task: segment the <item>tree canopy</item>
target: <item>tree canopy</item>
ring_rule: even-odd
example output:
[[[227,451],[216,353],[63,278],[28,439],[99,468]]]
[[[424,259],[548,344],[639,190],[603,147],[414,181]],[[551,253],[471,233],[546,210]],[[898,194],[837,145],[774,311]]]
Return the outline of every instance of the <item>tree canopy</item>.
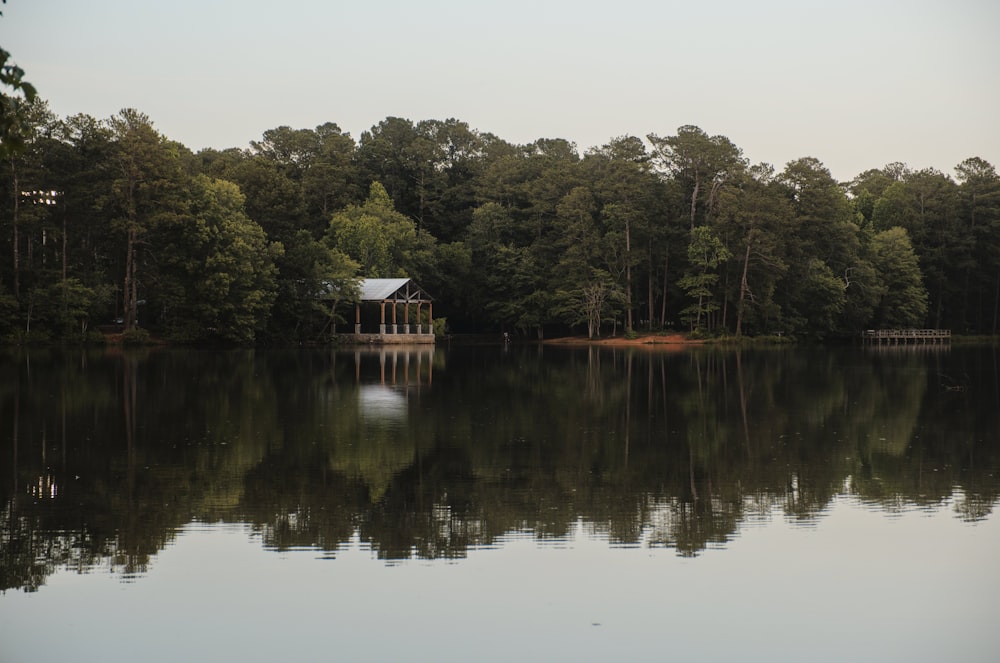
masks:
[[[829,336],[882,325],[950,328],[957,332],[997,334],[1000,308],[1000,176],[987,160],[973,156],[956,165],[953,174],[894,163],[862,172],[849,182],[837,182],[819,159],[808,155],[777,168],[750,162],[730,139],[687,124],[669,135],[619,136],[581,155],[574,144],[555,137],[518,145],[454,119],[417,121],[389,116],[355,139],[330,121],[311,129],[278,126],[245,148],[193,151],[161,134],[149,117],[131,108],[103,120],[85,115],[56,118],[3,53],[4,147],[0,203],[0,308],[0,334],[15,340],[83,339],[104,324],[143,329],[176,340],[240,343],[317,342],[328,338],[344,320],[336,305],[354,300],[359,278],[407,276],[437,295],[435,309],[454,332],[583,333],[593,336],[631,330],[699,330],[708,334]]]

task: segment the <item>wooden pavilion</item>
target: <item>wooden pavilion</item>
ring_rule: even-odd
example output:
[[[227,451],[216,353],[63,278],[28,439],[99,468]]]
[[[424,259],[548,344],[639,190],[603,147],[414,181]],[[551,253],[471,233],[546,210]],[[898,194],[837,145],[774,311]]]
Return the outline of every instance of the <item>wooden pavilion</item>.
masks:
[[[355,320],[353,340],[360,343],[402,344],[413,343],[434,343],[433,322],[433,300],[425,291],[409,278],[389,279],[363,279],[360,285],[361,292],[359,301],[355,305]],[[375,325],[374,321],[368,322],[371,316],[365,317],[367,328],[363,329],[363,308],[369,312],[378,306],[377,333],[371,328]],[[422,320],[426,306],[426,323]]]

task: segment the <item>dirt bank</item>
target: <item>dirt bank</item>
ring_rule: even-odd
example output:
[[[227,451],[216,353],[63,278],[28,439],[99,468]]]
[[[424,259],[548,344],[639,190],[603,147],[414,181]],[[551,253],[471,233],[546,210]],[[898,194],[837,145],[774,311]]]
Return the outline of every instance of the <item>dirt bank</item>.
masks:
[[[700,345],[703,341],[689,338],[684,334],[651,334],[647,335],[639,335],[634,338],[628,338],[624,336],[604,337],[589,339],[583,336],[563,337],[545,340],[544,344],[559,345],[595,345],[623,347],[638,346],[674,346],[678,348],[685,346]]]

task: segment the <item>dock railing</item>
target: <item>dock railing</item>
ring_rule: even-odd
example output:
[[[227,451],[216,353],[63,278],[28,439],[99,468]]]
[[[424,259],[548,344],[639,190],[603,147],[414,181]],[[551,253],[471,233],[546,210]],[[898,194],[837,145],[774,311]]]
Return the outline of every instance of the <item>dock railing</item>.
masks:
[[[867,330],[861,333],[863,342],[868,343],[893,345],[904,344],[942,344],[951,342],[951,330],[945,329],[878,329],[876,330]]]

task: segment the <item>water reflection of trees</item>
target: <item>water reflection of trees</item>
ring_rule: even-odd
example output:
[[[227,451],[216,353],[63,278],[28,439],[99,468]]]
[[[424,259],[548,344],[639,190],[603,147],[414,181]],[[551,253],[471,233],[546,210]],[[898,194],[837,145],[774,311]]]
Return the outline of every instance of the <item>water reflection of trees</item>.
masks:
[[[580,524],[614,544],[670,547],[687,556],[732,539],[746,522],[777,517],[811,523],[844,493],[887,511],[952,503],[957,516],[969,522],[987,517],[997,502],[999,467],[996,356],[978,351],[885,356],[822,351],[644,353],[626,350],[479,350],[351,353],[328,352],[87,354],[31,353],[0,364],[0,420],[8,422],[1,444],[9,468],[0,479],[0,587],[38,588],[54,570],[108,568],[127,577],[144,572],[177,530],[193,520],[250,522],[268,548],[318,548],[333,556],[357,536],[385,559],[463,557],[471,548],[494,545],[512,531],[561,540]],[[964,375],[966,389],[954,389],[949,375]]]

